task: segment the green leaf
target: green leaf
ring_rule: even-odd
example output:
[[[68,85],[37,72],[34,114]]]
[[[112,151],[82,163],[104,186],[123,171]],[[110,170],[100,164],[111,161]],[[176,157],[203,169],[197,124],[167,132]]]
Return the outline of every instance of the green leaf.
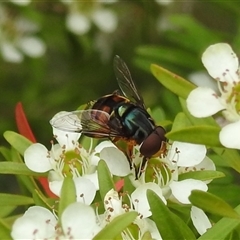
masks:
[[[212,228],[208,229],[208,231],[197,239],[200,240],[207,240],[212,239],[223,240],[227,239],[228,235],[234,230],[240,227],[240,220],[238,219],[224,217],[212,226]],[[239,213],[240,215],[240,205],[239,205],[234,209],[238,215]],[[219,209],[220,211],[222,210],[220,209]]]
[[[175,141],[188,142],[197,144],[201,144],[214,147],[220,147],[222,146],[219,140],[219,136],[220,128],[218,127],[210,126],[204,125],[206,126],[192,126],[180,129],[181,130],[172,131],[167,133],[166,136],[167,138]]]
[[[47,176],[47,173],[37,173],[30,170],[27,167],[24,163],[14,162],[0,162],[0,173],[3,174],[8,174],[21,175],[38,176]]]
[[[7,131],[3,133],[4,137],[8,142],[11,146],[12,146],[23,156],[25,151],[32,143],[32,142],[28,140],[28,139],[21,135],[15,132],[11,131]]]
[[[10,205],[14,206],[23,205],[27,205],[34,204],[34,202],[32,198],[20,195],[10,194],[8,194],[0,193],[0,206],[6,206],[4,205],[8,206]]]
[[[186,99],[189,94],[195,87],[193,84],[177,75],[157,65],[153,64],[151,66],[151,70],[153,74],[158,80],[162,85],[177,95],[185,99]]]
[[[37,190],[35,190],[32,195],[33,195],[33,197],[35,205],[45,207],[43,208],[47,208],[52,209],[52,206],[56,205],[56,202],[57,198],[46,198],[46,196],[44,196],[42,192],[40,192]]]
[[[133,211],[132,211],[120,215],[115,218],[101,231],[93,238],[93,240],[112,239],[113,239],[117,236],[124,230],[132,223],[133,223],[136,218],[138,214],[137,212]]]
[[[0,239],[12,239],[10,234],[10,230],[11,230],[6,222],[2,219],[0,219]]]
[[[163,202],[153,191],[149,190],[148,189],[147,194],[147,195],[150,207],[152,214],[152,218],[154,222],[155,222],[163,240],[174,239],[181,239],[192,240],[196,238],[189,228],[181,219],[171,212],[168,208]]]
[[[67,206],[72,203],[76,202],[76,190],[74,182],[72,178],[73,177],[65,177],[63,183],[61,190],[61,195],[59,203],[59,220],[61,217],[62,213]]]
[[[191,122],[189,120],[185,114],[186,113],[181,112],[177,114],[175,118],[173,123],[172,130],[173,131],[181,130],[183,128],[187,127],[192,126]]]
[[[136,49],[138,56],[137,60],[135,58],[135,63],[141,66],[144,62],[146,66],[148,62],[150,63],[155,62],[168,62],[172,64],[173,65],[175,64],[181,67],[192,68],[194,69],[199,68],[200,64],[196,61],[196,57],[195,54],[179,48],[173,48],[173,46],[169,47],[163,46],[146,45],[142,45]],[[143,62],[142,64],[140,63]]]
[[[176,37],[176,32],[173,31],[169,33],[168,37],[169,41],[178,45],[180,44],[179,48],[184,49],[187,51],[197,53],[198,58],[200,63],[200,58],[198,54],[203,52],[206,48],[209,45],[214,43],[221,42],[220,31],[215,31],[212,27],[210,30],[208,26],[203,24],[190,14],[172,14],[169,16],[169,20],[172,25],[178,29],[182,29],[180,30],[185,33],[183,34],[178,34],[178,37]],[[205,36],[202,38],[198,37],[200,36]]]
[[[189,197],[190,202],[195,206],[200,208],[207,212],[221,216],[225,217],[236,218],[240,219],[240,215],[227,203],[222,199],[210,193],[198,190],[193,190],[191,193],[191,195]]]
[[[108,191],[110,191],[112,189],[116,190],[115,189],[114,183],[110,172],[106,163],[104,160],[100,160],[98,163],[97,169],[98,173],[99,189],[102,200],[103,200]]]
[[[216,171],[210,170],[202,170],[198,171],[192,171],[184,173],[179,175],[179,179],[177,180],[181,181],[187,179],[192,179],[201,180],[203,181],[210,180],[218,178],[221,178],[225,176],[224,173]]]
[[[12,206],[5,206],[1,208],[0,214],[0,218],[2,218],[10,215],[10,213],[11,213],[18,207],[16,206],[10,205]]]
[[[2,146],[1,148],[0,146],[0,151],[4,157],[5,159],[5,160],[9,161],[11,156],[10,150],[7,148]]]
[[[215,148],[213,148],[213,151],[219,155],[227,164],[238,172],[240,173],[240,156],[238,151],[234,149]]]

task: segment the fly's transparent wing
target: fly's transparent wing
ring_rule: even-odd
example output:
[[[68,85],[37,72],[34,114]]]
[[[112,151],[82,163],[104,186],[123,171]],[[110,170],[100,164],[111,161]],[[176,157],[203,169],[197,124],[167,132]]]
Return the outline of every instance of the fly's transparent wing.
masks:
[[[81,132],[93,137],[110,137],[119,136],[119,133],[115,130],[111,128],[110,127],[108,123],[109,123],[110,115],[107,113],[103,111],[94,109],[89,109],[85,110],[81,110],[70,112],[60,112],[55,115],[50,121],[50,124],[54,127],[64,131],[77,132]]]
[[[114,59],[114,68],[116,79],[117,77],[118,84],[125,97],[136,103],[140,106],[145,109],[145,104],[144,106],[143,98],[139,94],[133,81],[129,70],[126,64],[120,57],[116,55]]]

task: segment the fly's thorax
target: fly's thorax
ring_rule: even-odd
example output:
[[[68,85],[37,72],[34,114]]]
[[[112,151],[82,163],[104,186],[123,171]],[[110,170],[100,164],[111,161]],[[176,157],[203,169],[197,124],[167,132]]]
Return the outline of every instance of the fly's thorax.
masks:
[[[125,103],[119,106],[117,110],[116,116],[117,116],[121,119],[123,126],[123,127],[128,134],[130,139],[131,139],[135,140],[137,144],[141,144],[151,133],[155,128],[155,125],[149,114],[143,109],[130,102],[129,103]]]

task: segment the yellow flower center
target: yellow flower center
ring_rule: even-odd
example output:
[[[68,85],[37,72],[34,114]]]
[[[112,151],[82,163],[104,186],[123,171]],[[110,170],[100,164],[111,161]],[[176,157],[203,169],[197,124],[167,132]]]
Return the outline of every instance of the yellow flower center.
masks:
[[[82,175],[82,158],[80,154],[78,149],[76,149],[74,150],[68,151],[63,154],[64,162],[63,160],[64,164],[62,171],[63,175],[67,176],[71,176]]]

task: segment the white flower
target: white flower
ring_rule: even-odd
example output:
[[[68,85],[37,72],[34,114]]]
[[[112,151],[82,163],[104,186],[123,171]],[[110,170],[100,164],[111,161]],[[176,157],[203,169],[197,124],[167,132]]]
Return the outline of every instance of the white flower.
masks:
[[[31,0],[10,0],[11,2],[18,5],[25,6],[31,3]]]
[[[137,187],[137,190],[140,186],[144,186],[151,182],[156,185],[155,189],[161,189],[164,197],[172,201],[179,202],[182,204],[191,204],[188,198],[190,195],[192,190],[199,189],[197,190],[208,191],[207,183],[210,181],[203,181],[192,179],[179,180],[179,175],[186,172],[193,171],[211,170],[215,170],[215,166],[213,162],[206,156],[206,147],[202,145],[187,143],[178,142],[174,142],[168,146],[167,154],[165,156],[161,156],[161,158],[156,158],[150,159],[147,166],[138,180],[136,180],[130,175],[133,185]],[[200,219],[196,217],[191,220]]]
[[[92,239],[98,232],[101,229],[97,223],[97,218],[94,211],[92,207],[89,206],[82,203],[71,203],[63,212],[61,218],[61,228],[55,215],[47,209],[39,206],[34,206],[29,208],[24,214],[24,215],[16,220],[13,225],[11,235],[13,239],[57,239],[61,240],[66,239]]]
[[[22,53],[18,50],[17,49],[12,43],[6,41],[6,42],[3,41],[0,46],[1,52],[3,57],[5,61],[10,62],[17,63],[22,62],[23,58],[23,57]]]
[[[100,152],[100,158],[105,160],[112,174],[119,176],[125,176],[129,175],[129,177],[136,188],[135,192],[130,196],[133,198],[138,199],[138,204],[141,210],[141,213],[145,218],[151,215],[146,195],[146,190],[151,188],[166,204],[166,199],[167,199],[184,204],[190,204],[188,198],[190,195],[192,190],[199,189],[197,190],[207,191],[208,189],[207,184],[211,181],[203,181],[192,179],[179,180],[179,175],[191,171],[216,170],[214,163],[206,156],[206,147],[203,145],[179,142],[174,142],[168,146],[167,153],[159,158],[151,158],[145,168],[141,172],[141,176],[138,172],[138,178],[136,181],[135,171],[130,169],[126,156],[114,145],[104,148]],[[133,163],[141,168],[141,163],[142,159],[137,148],[134,149]],[[199,214],[198,210],[191,220],[204,219],[195,215]],[[198,233],[202,233],[200,229]],[[145,208],[140,207],[145,205]],[[202,223],[204,224],[204,226],[209,224]]]
[[[28,168],[36,172],[45,172],[49,171],[49,186],[52,192],[59,196],[63,182],[65,176],[72,176],[76,187],[77,196],[77,200],[87,204],[91,204],[99,187],[98,183],[96,167],[99,157],[95,155],[100,151],[104,144],[98,145],[94,152],[91,152],[91,146],[89,152],[79,145],[78,140],[80,134],[78,133],[62,131],[53,128],[54,135],[59,144],[52,145],[52,148],[49,152],[46,147],[39,143],[32,144],[29,148],[27,148],[24,154],[24,159]]]
[[[36,58],[41,56],[45,53],[46,47],[44,42],[39,38],[32,35],[39,30],[38,26],[34,23],[26,19],[19,16],[14,16],[8,12],[9,10],[0,4],[0,49],[2,56],[4,60],[9,62],[18,63],[22,62],[24,58],[24,54],[30,57]],[[27,5],[31,1],[23,0],[17,1],[11,1],[20,5]]]
[[[229,45],[225,43],[218,43],[207,48],[202,57],[202,61],[208,72],[217,82],[219,91],[216,91],[208,86],[204,87],[202,86],[195,89],[190,93],[187,99],[187,107],[191,114],[196,117],[206,117],[211,116],[221,111],[226,120],[225,126],[223,126],[219,136],[221,143],[226,147],[240,149],[240,134],[235,134],[240,132],[240,108],[239,99],[240,86],[239,63],[237,56]]]
[[[114,12],[106,9],[96,9],[92,14],[92,20],[98,27],[101,31],[109,33],[114,32],[117,27],[117,22],[118,20]]]
[[[44,43],[40,38],[30,36],[27,36],[20,38],[17,43],[18,47],[27,55],[30,57],[35,58],[40,57],[45,53],[46,49],[46,47]]]
[[[12,227],[11,237],[12,235],[13,239],[38,239],[49,238],[53,236],[55,232],[55,228],[57,224],[57,221],[55,217],[48,209],[39,206],[35,206],[29,208],[22,217],[18,218],[14,223]]]
[[[87,33],[90,29],[93,22],[102,32],[109,33],[114,32],[117,27],[118,20],[115,12],[110,10],[111,9],[104,8],[104,4],[109,4],[117,1],[107,1],[103,2],[99,1],[95,1],[92,5],[88,5],[83,2],[69,1],[61,1],[65,3],[68,8],[69,12],[66,19],[66,27],[72,32],[78,35],[82,35]]]
[[[137,189],[128,197],[131,204],[126,204],[122,202],[122,197],[119,197],[118,193],[112,189],[106,195],[104,199],[104,206],[106,211],[103,215],[103,220],[102,224],[107,224],[113,220],[116,217],[126,212],[133,211],[138,211],[138,216],[134,221],[132,225],[131,225],[121,233],[122,239],[132,239],[133,234],[132,232],[138,231],[137,235],[139,240],[142,239],[145,232],[149,231],[153,239],[162,239],[155,223],[151,220],[146,218],[152,214],[149,214],[149,205],[147,201],[146,194],[146,189]],[[134,224],[138,226],[138,229],[134,228]]]
[[[82,35],[88,32],[90,28],[91,25],[90,22],[86,16],[78,12],[73,12],[69,14],[68,13],[66,20],[66,25],[69,30],[74,33],[80,35]]]

